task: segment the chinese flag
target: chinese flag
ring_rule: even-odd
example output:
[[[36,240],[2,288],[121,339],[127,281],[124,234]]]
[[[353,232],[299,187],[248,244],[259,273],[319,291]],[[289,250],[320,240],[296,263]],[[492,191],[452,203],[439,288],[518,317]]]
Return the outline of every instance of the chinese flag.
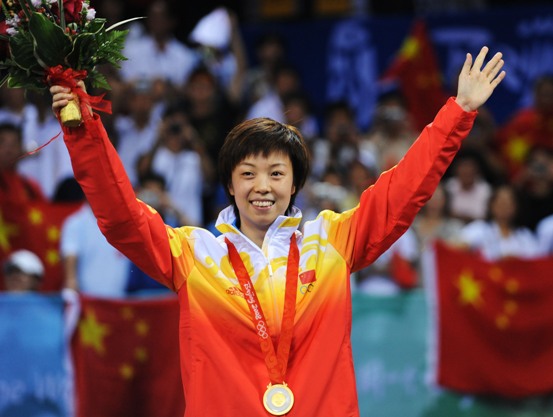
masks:
[[[449,248],[442,244],[437,244],[435,256],[438,322],[437,353],[437,381],[439,385],[457,391],[474,394],[490,394],[514,399],[553,392],[553,280],[550,275],[553,270],[553,258],[545,258],[533,261],[510,258],[494,263],[487,262],[469,252]]]
[[[81,296],[82,308],[81,316],[73,342],[76,394],[77,401],[76,408],[76,417],[176,417],[184,415],[184,397],[180,374],[178,330],[179,309],[177,299],[173,296],[165,298],[125,300],[111,300],[92,298]]]
[[[45,269],[45,274],[40,289],[42,291],[59,291],[63,285],[63,270],[59,250],[59,243],[61,227],[65,218],[79,208],[82,203],[52,203],[42,200],[23,202],[17,201],[3,201],[0,205],[0,262],[3,262],[10,253],[18,249],[27,249],[35,253],[43,262]]]
[[[448,97],[443,86],[441,73],[433,46],[428,35],[425,21],[417,20],[414,24],[409,35],[405,40],[399,52],[389,67],[381,77],[383,81],[397,80],[413,119],[414,127],[421,131],[428,123],[432,122],[437,112],[445,103]]]
[[[500,155],[508,170],[510,177],[514,179],[521,171],[526,161],[528,154],[533,147],[543,147],[553,152],[553,115],[541,114],[531,108],[527,108],[521,110],[516,114],[503,126],[498,130],[496,140]]]

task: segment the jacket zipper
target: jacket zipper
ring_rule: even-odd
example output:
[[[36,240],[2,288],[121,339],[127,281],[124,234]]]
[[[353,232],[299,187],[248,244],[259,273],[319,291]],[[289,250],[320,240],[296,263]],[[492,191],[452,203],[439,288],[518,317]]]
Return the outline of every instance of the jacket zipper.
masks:
[[[281,325],[280,320],[281,322],[276,294],[273,277],[273,272],[270,261],[268,258],[268,267],[270,287],[272,298],[275,329],[271,329],[271,334],[275,335],[279,333]]]

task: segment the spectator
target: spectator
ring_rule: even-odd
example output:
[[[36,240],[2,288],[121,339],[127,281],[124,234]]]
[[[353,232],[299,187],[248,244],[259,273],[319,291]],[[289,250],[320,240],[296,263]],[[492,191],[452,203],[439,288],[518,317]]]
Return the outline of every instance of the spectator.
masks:
[[[215,168],[205,149],[203,142],[189,122],[187,115],[182,108],[173,107],[168,109],[164,115],[159,137],[159,144],[152,157],[152,170],[163,176],[166,182],[168,192],[176,208],[186,216],[189,225],[203,225],[204,221],[203,214],[203,201],[204,181],[208,184],[214,182]]]
[[[467,223],[474,220],[485,218],[492,189],[491,185],[482,178],[478,157],[475,154],[466,152],[459,152],[455,158],[451,167],[453,175],[445,180],[445,188],[451,203],[451,215]]]
[[[0,98],[1,102],[0,113],[0,124],[8,123],[15,125],[21,129],[22,135],[22,148],[24,152],[32,151],[38,147],[37,122],[38,116],[37,109],[34,104],[28,101],[25,96],[25,90],[21,88],[10,88],[4,85],[3,87],[0,87]]]
[[[281,122],[285,121],[284,109],[282,100],[287,95],[294,92],[302,91],[301,79],[297,70],[293,65],[286,63],[282,63],[275,68],[272,79],[272,83],[267,92],[249,107],[246,114],[246,119],[251,119],[259,117],[268,117]]]
[[[398,163],[412,144],[418,135],[414,130],[403,97],[397,93],[390,93],[381,97],[375,111],[372,129],[363,140],[361,145],[364,150],[371,153],[376,161],[377,169],[381,172],[389,169]]]
[[[64,268],[64,275],[65,287],[91,296],[109,298],[120,298],[125,296],[130,261],[116,249],[108,243],[98,228],[97,222],[88,203],[85,202],[81,208],[66,219],[62,226],[60,242],[60,251]]]
[[[350,165],[354,160],[359,159],[366,163],[359,149],[360,137],[358,129],[355,120],[355,116],[350,106],[345,102],[335,102],[327,106],[323,123],[324,125],[324,137],[316,140],[312,142],[312,174],[315,179],[319,178],[327,169],[332,168],[344,177],[349,170]],[[372,165],[371,160],[367,165]]]
[[[156,0],[149,5],[145,21],[146,31],[143,36],[129,39],[123,53],[129,60],[122,62],[121,73],[124,80],[132,83],[138,80],[147,79],[152,82],[160,79],[171,86],[178,87],[183,85],[191,72],[198,62],[198,57],[196,53],[185,45],[175,37],[175,32],[178,14],[171,9],[173,2],[162,0]]]
[[[0,202],[10,201],[11,203],[25,205],[30,201],[43,201],[45,198],[39,185],[34,181],[22,175],[17,172],[18,158],[23,154],[21,129],[16,125],[8,123],[0,124]]]
[[[284,122],[297,128],[302,134],[308,144],[311,144],[315,138],[319,135],[319,129],[315,118],[312,112],[309,100],[306,94],[302,92],[292,92],[292,93],[285,95],[282,99],[283,108],[285,120]]]
[[[431,244],[437,240],[443,241],[450,244],[459,244],[460,234],[465,223],[450,216],[449,197],[441,183],[436,189],[429,201],[423,206],[415,219],[412,227],[415,232],[418,239],[421,252],[427,249]]]
[[[276,33],[270,32],[261,34],[256,41],[255,48],[255,56],[256,60],[255,65],[251,66],[246,72],[245,76],[243,97],[242,101],[247,108],[267,94],[272,88],[274,75],[276,70],[282,63],[286,61],[286,46],[281,36]]]
[[[461,241],[471,249],[481,254],[486,260],[493,261],[507,257],[534,258],[541,255],[536,237],[530,230],[517,224],[517,201],[515,191],[511,185],[503,185],[495,189],[490,199],[488,218],[484,220],[475,220],[464,227],[461,232]]]
[[[226,95],[233,104],[240,104],[247,64],[246,53],[241,34],[239,29],[237,16],[230,10],[220,6],[200,20],[190,35],[190,40],[198,45],[202,62],[215,77],[224,90]]]
[[[4,277],[4,287],[7,292],[35,292],[39,289],[44,273],[44,265],[38,256],[29,250],[22,249],[14,252],[4,261],[3,269]]]
[[[139,178],[139,186],[136,190],[137,199],[147,204],[160,214],[165,223],[173,227],[177,227],[183,224],[190,224],[190,221],[175,206],[166,190],[166,186],[165,179],[160,175],[154,172],[147,172]],[[144,294],[148,295],[154,292],[167,292],[167,288],[154,280],[137,266],[133,262],[129,262],[129,272],[125,292],[132,295],[137,295]]]
[[[481,162],[482,177],[493,186],[499,185],[508,181],[508,177],[506,167],[495,146],[495,139],[497,132],[497,127],[494,119],[488,108],[484,107],[479,110],[473,128],[461,146],[461,153],[470,153],[477,156]]]
[[[217,161],[218,153],[226,134],[238,119],[238,112],[236,108],[228,98],[225,92],[213,74],[205,66],[200,66],[193,71],[184,87],[182,96],[189,120],[196,130],[204,145],[213,163]]]
[[[551,150],[541,147],[537,147],[530,150],[526,161],[514,183],[517,190],[520,207],[519,213],[521,226],[522,225],[534,231],[539,221],[545,217],[553,213],[553,154]]]
[[[150,81],[143,79],[129,86],[127,97],[128,115],[121,114],[116,117],[115,124],[118,140],[116,147],[131,183],[136,186],[139,178],[136,169],[139,157],[151,151],[155,143],[161,118],[162,106],[159,104],[156,105],[153,94],[153,86]]]
[[[36,137],[34,138],[33,145],[35,149],[41,145],[46,143],[52,138],[57,138],[38,151],[20,160],[17,169],[20,173],[36,182],[39,185],[42,192],[49,200],[53,199],[57,189],[64,180],[73,178],[73,172],[67,150],[63,142],[63,137],[60,133],[59,124],[51,111],[46,95],[42,95],[29,91],[27,95],[28,102],[33,103],[37,111],[37,117],[35,121],[35,127]]]

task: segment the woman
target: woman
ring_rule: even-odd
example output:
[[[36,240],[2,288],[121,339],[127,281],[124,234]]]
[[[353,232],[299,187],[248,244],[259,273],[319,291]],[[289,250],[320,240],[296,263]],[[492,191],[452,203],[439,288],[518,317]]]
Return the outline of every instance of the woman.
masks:
[[[383,174],[376,183],[365,191],[357,207],[341,214],[325,211],[298,231],[302,213],[292,205],[308,174],[308,151],[305,143],[295,128],[264,118],[245,121],[230,132],[219,154],[220,175],[232,204],[220,213],[216,226],[223,235],[216,237],[205,229],[192,227],[172,228],[165,225],[155,211],[136,199],[122,167],[96,115],[88,116],[79,128],[64,128],[64,137],[72,159],[75,173],[95,212],[99,226],[109,241],[152,277],[175,291],[180,301],[180,342],[182,377],[187,407],[185,416],[262,416],[286,414],[290,416],[359,416],[350,340],[351,312],[349,273],[366,267],[391,245],[409,226],[418,210],[432,194],[440,179],[471,127],[478,107],[486,101],[505,75],[501,54],[497,54],[482,68],[488,48],[483,48],[474,62],[468,53],[460,78],[457,98],[451,98],[397,167]],[[53,109],[56,113],[73,98],[69,89],[52,85]]]
[[[540,251],[537,239],[530,229],[520,226],[516,222],[518,204],[516,194],[512,186],[508,185],[503,185],[496,188],[492,194],[490,201],[487,220],[477,220],[470,223],[461,230],[461,240],[473,250],[479,252],[486,260],[493,261],[507,257],[532,258],[540,256]]]

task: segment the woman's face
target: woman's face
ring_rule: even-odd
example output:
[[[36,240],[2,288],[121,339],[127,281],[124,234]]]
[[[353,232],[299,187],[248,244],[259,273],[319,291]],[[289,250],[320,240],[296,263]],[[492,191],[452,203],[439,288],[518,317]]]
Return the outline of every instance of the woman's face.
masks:
[[[291,201],[292,196],[296,190],[293,180],[293,166],[289,156],[284,153],[272,153],[265,157],[260,154],[247,157],[234,168],[229,186],[229,192],[234,197],[239,213],[242,232],[249,237],[253,234],[257,235],[261,232],[265,232],[278,216],[285,214]]]
[[[514,192],[510,188],[504,187],[497,190],[493,199],[490,207],[492,218],[497,221],[502,222],[506,222],[511,223],[514,218],[516,214],[517,207],[516,198]]]

